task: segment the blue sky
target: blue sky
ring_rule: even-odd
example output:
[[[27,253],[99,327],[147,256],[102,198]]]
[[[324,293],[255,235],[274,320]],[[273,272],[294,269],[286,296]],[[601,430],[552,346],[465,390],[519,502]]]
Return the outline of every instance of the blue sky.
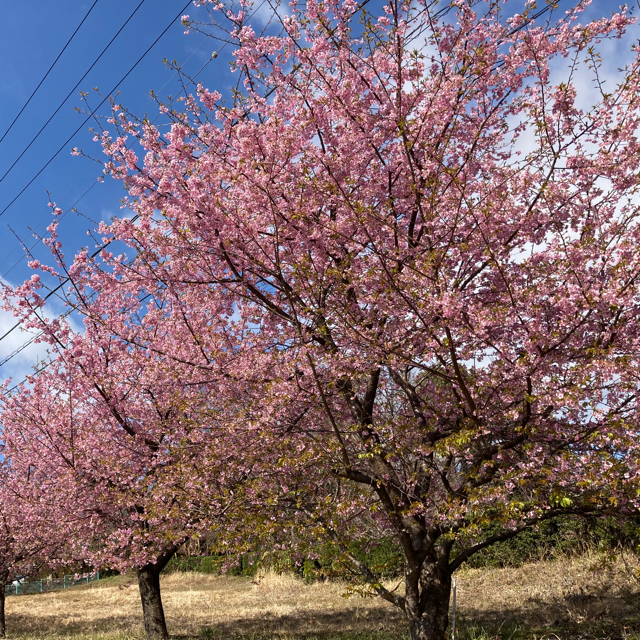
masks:
[[[0,21],[0,58],[3,62],[0,74],[0,138],[93,2],[59,0],[55,2],[21,3],[19,15],[6,20],[10,7],[4,3],[4,19]],[[7,170],[138,4],[138,0],[99,0],[93,11],[30,104],[0,146],[0,177]],[[64,210],[73,204],[95,180],[101,170],[86,159],[73,158],[66,148],[31,186],[0,218],[0,274],[16,282],[28,275],[24,263],[13,266],[23,252],[16,237],[28,240],[33,236],[29,229],[44,230],[48,220],[47,190]],[[101,60],[79,87],[86,92],[97,86],[104,92],[109,91],[186,4],[186,0],[147,0]],[[120,87],[120,101],[136,113],[146,108],[154,118],[158,110],[153,103],[147,106],[149,90],[159,91],[169,80],[162,97],[179,91],[178,81],[162,62],[163,57],[185,62],[205,38],[197,34],[185,37],[181,23],[177,20],[168,32]],[[85,117],[73,109],[82,105],[77,94],[70,98],[33,146],[0,184],[0,211],[12,200],[81,124]],[[121,189],[120,185],[107,181],[95,187],[76,206],[82,214],[96,221],[117,213]],[[75,248],[87,243],[86,229],[93,224],[80,215],[69,213],[62,224],[63,238],[67,246]],[[232,81],[224,55],[205,69],[200,77],[207,85],[218,86]],[[185,66],[187,72],[196,72],[218,46],[211,40],[201,47]],[[78,146],[89,153],[98,151],[86,126],[67,147]],[[90,104],[97,105],[100,98],[91,95]],[[188,13],[195,15],[194,7],[190,7]]]
[[[0,217],[0,277],[16,284],[31,276],[20,241],[34,245],[33,231],[43,233],[51,220],[47,191],[64,211],[75,205],[79,213],[69,212],[61,223],[60,233],[68,258],[80,247],[94,244],[86,231],[99,221],[120,213],[119,200],[124,195],[121,184],[108,179],[96,184],[102,168],[87,159],[70,156],[70,147],[76,146],[96,156],[101,152],[88,130],[88,123],[34,182]],[[93,3],[74,0],[20,3],[19,9],[3,0],[0,4],[0,138],[20,110]],[[0,145],[0,177],[5,173],[139,4],[139,0],[98,0],[97,4],[33,99]],[[180,92],[179,79],[161,62],[165,58],[182,63],[187,73],[195,74],[221,45],[196,33],[185,36],[183,25],[177,20],[119,88],[119,101],[135,113],[147,111],[152,119],[158,114],[155,103],[149,104],[149,91],[153,89],[162,99]],[[132,19],[77,90],[90,91],[95,87],[108,93],[184,7],[186,0],[146,0]],[[84,107],[76,91],[33,145],[0,184],[0,211],[6,207],[82,123],[86,116],[78,113],[75,107]],[[224,51],[203,70],[198,80],[225,93],[235,80],[229,70],[229,51]],[[0,369],[0,378],[23,375],[42,351],[28,349]],[[0,343],[0,360],[26,340],[27,336],[17,331]],[[36,257],[49,261],[47,249],[38,243],[33,252]],[[0,313],[0,334],[12,325],[12,319]],[[194,18],[205,13],[191,5],[186,12]],[[89,105],[96,106],[101,99],[91,95]],[[98,111],[107,114],[107,104]]]
[[[79,213],[69,212],[61,223],[60,233],[68,258],[83,246],[95,246],[87,231],[98,222],[119,214],[119,200],[124,195],[121,184],[108,179],[96,184],[102,168],[85,158],[71,157],[70,150],[73,145],[97,156],[100,151],[86,125],[50,165],[0,217],[0,277],[16,285],[30,276],[20,241],[33,245],[33,231],[43,233],[51,219],[47,191],[64,211],[75,205]],[[93,1],[66,0],[23,2],[17,7],[6,0],[0,0],[0,138],[91,6]],[[97,4],[49,76],[0,146],[0,177],[4,174],[133,11],[141,0],[98,0]],[[135,113],[147,111],[152,119],[158,114],[155,103],[149,104],[149,91],[153,89],[163,98],[180,91],[178,79],[162,62],[163,58],[178,60],[191,75],[198,71],[222,45],[199,34],[184,35],[184,28],[177,19],[169,30],[119,88],[119,101]],[[139,57],[182,10],[187,0],[145,0],[140,9],[104,56],[78,88],[86,92],[96,87],[108,93]],[[40,137],[0,184],[0,212],[5,208],[87,117],[74,109],[83,106],[76,92],[65,104]],[[237,79],[229,72],[230,50],[226,49],[204,69],[198,79],[211,89],[218,89],[225,97]],[[0,380],[10,376],[19,380],[43,354],[42,349],[29,348],[0,368]],[[625,41],[608,46],[606,65],[612,71],[627,60],[630,43],[638,34],[637,26]],[[0,361],[26,341],[28,336],[15,330],[10,338],[0,341]],[[607,0],[595,0],[585,18],[611,13],[620,3]],[[45,263],[51,261],[48,252],[39,242],[32,252]],[[0,312],[0,336],[14,323],[12,318]],[[186,11],[192,18],[205,17],[204,11],[191,5]],[[266,3],[255,18],[260,22],[264,17]],[[89,104],[96,106],[100,99],[91,95]],[[514,0],[513,8],[522,3]]]

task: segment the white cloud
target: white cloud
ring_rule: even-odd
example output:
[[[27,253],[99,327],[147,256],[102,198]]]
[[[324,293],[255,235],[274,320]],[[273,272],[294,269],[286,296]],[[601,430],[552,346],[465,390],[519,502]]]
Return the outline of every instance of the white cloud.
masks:
[[[14,384],[21,382],[26,376],[32,374],[48,356],[49,344],[35,341],[39,333],[36,329],[25,329],[11,312],[0,309],[0,381],[3,382],[10,378]],[[66,310],[60,301],[49,300],[43,310],[44,317],[51,319],[62,315]],[[68,316],[67,320],[75,332],[83,332],[83,324],[72,316]],[[2,281],[8,286],[13,286],[10,282]]]
[[[13,328],[17,323],[16,319],[11,313],[0,310],[0,360],[0,380],[12,379],[14,383],[23,380],[25,376],[34,372],[34,367],[46,357],[46,344],[28,344],[37,335],[36,331],[26,331],[20,326]]]
[[[248,12],[252,20],[256,20],[260,25],[265,26],[271,23],[277,23],[286,16],[291,15],[291,11],[287,3],[276,0],[255,0],[253,7]]]

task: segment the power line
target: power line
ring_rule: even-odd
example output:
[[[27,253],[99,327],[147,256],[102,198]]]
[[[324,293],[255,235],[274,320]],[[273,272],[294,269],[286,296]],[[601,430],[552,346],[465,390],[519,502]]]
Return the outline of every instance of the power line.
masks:
[[[9,168],[0,179],[0,183],[3,181],[24,155],[34,143],[72,95],[81,83],[102,57],[141,7],[145,0],[141,1],[118,31],[112,38],[96,59],[76,84],[62,101],[53,113],[20,154]]]
[[[71,192],[86,176],[96,165],[101,164],[100,160],[96,160],[75,183],[62,197],[57,203],[62,203]],[[58,218],[61,220],[96,186],[97,182],[95,182]],[[183,64],[184,67],[197,53],[211,36],[205,36],[204,40],[200,44]],[[23,254],[11,267],[7,272],[3,274],[0,278],[4,278],[24,259],[27,254]],[[161,88],[156,95],[159,96],[178,73],[177,70]],[[18,245],[0,261],[0,266],[6,262],[10,257],[19,247]],[[47,212],[33,228],[34,230],[38,228],[44,220],[51,216]],[[211,62],[212,58],[210,58],[198,71],[194,76],[194,80],[207,65]],[[153,99],[152,97],[138,114],[138,119],[151,103]],[[28,251],[33,250],[40,240],[37,240]],[[154,123],[160,114],[153,121]],[[263,0],[262,6],[266,0]]]
[[[10,360],[21,351],[32,343],[36,339],[34,337],[17,349],[11,354],[0,362],[0,367]],[[69,282],[70,278],[66,277],[53,289],[43,298],[43,302],[47,300]],[[88,258],[92,259],[98,256],[100,252],[110,245],[115,240],[111,239],[97,248]],[[19,321],[9,329],[0,338],[0,342],[3,340],[23,323]],[[62,216],[66,215],[97,183],[94,182],[82,195]],[[211,59],[203,65],[194,78],[208,65]],[[136,214],[131,218],[131,222],[135,222],[140,215]],[[65,317],[69,312],[68,312],[59,317]],[[42,335],[41,331],[36,337]],[[11,270],[16,266],[15,263]],[[99,162],[96,161],[93,166]],[[11,271],[10,269],[5,276]],[[164,86],[168,85],[168,81]],[[176,75],[174,74],[171,79]]]
[[[191,3],[190,0],[156,39],[116,85],[96,108],[91,113],[83,123],[36,175],[29,183],[0,214],[0,217],[44,170],[57,156],[68,143],[86,123],[116,89],[132,72],[155,45],[164,35],[178,18],[181,16]],[[69,281],[67,277],[56,287],[49,292],[44,298],[45,301],[53,295]],[[0,341],[3,340],[22,324],[18,322],[9,329],[0,337]],[[110,240],[101,246],[89,257],[94,258],[113,241]],[[139,217],[136,215],[132,219],[133,222]]]
[[[83,122],[38,172],[0,213],[1,217],[55,159],[66,147],[76,134],[81,131],[98,110],[109,98],[114,93],[118,87],[135,69],[151,50],[189,6],[192,0],[188,1],[177,15],[156,39],[138,59],[135,63],[129,70],[108,93],[107,95],[87,117]]]
[[[76,35],[94,8],[97,4],[98,0],[95,0],[93,4],[85,15],[80,23],[66,43],[58,55],[23,106],[0,139],[0,144],[2,142],[13,127],[30,102],[37,92],[69,45]]]
[[[22,351],[33,343],[33,342],[45,332],[40,332],[0,361],[0,367],[1,367],[16,356]],[[67,277],[61,281],[59,285],[45,296],[44,302],[53,295],[71,279]],[[60,219],[75,207],[75,205],[98,183],[94,182],[66,212],[62,215]],[[0,337],[0,342],[7,337],[23,323],[17,322]],[[195,79],[208,65],[216,56],[211,56],[201,67],[192,78]],[[114,241],[110,240],[98,248],[89,258],[94,258],[104,249]],[[160,90],[161,93],[169,83],[178,74],[177,70]],[[203,45],[206,39],[202,43],[191,55],[184,64],[188,62]],[[86,176],[86,174],[100,161],[96,161],[85,173],[76,184]],[[264,0],[250,16],[251,18],[264,4],[267,0]],[[25,382],[26,378],[23,381],[15,385],[7,391],[12,391]],[[24,258],[20,258],[3,277],[3,278]],[[46,368],[49,364],[46,364],[34,373],[38,373]],[[131,222],[135,222],[139,216],[137,214],[132,217]],[[59,317],[64,318],[72,311],[69,311]],[[224,49],[228,43],[224,43],[218,53]],[[152,100],[150,100],[140,113],[145,110]],[[35,247],[36,242],[31,248]]]
[[[228,41],[223,44],[221,48],[213,53],[194,75],[192,79],[195,80],[198,76],[219,54],[228,45]],[[94,183],[60,216],[60,220],[66,216],[98,183]],[[97,159],[66,193],[59,202],[62,202],[69,194],[100,161]],[[211,36],[206,35],[201,44],[196,48],[182,65],[186,65],[197,53]],[[180,71],[176,71],[165,83],[161,88],[156,95],[159,96],[172,80],[173,80]],[[7,272],[0,277],[4,278],[24,259],[25,255],[23,255],[15,262]],[[263,0],[250,15],[249,20],[260,10],[267,0]],[[0,263],[1,266],[19,247],[15,247]],[[138,114],[138,119],[153,100],[152,97]],[[49,215],[48,213],[38,222],[34,229],[36,229]],[[34,249],[39,242],[39,240],[30,247],[29,252]],[[152,125],[157,120],[160,114],[152,121]]]
[[[75,206],[99,183],[94,182],[60,217],[60,220],[76,207]],[[78,180],[67,192],[61,201],[80,183],[84,178],[100,161],[96,160]],[[208,65],[214,58],[213,55],[203,64],[193,77],[194,80]],[[25,256],[21,256],[11,267],[7,272],[0,277],[3,279],[23,260]],[[209,37],[207,36],[199,46],[182,65],[187,64],[191,59],[202,47]],[[176,71],[163,86],[159,91],[157,95],[159,95],[174,78],[179,73]],[[153,100],[149,100],[143,109],[138,114],[138,118],[143,113],[152,101]],[[39,239],[30,247],[29,252],[33,250],[40,241]],[[42,218],[36,227],[36,228],[50,215],[48,214]],[[1,367],[11,357],[0,362]],[[217,55],[226,46],[226,42],[221,48],[220,51],[215,52]],[[263,0],[261,4],[255,12],[267,1]],[[109,244],[104,244],[99,250],[105,248]],[[161,114],[158,114],[152,123],[153,124]],[[136,216],[131,220],[135,221],[138,217]],[[0,264],[1,265],[8,258],[5,258]],[[6,336],[1,336],[0,341],[5,337]],[[12,251],[13,253],[17,248]],[[15,327],[10,330],[11,332]],[[67,279],[65,283],[69,280]]]
[[[13,203],[30,185],[55,158],[59,154],[69,141],[84,125],[95,112],[105,102],[107,98],[105,98],[88,117],[78,130],[76,131],[49,161],[36,175],[31,181],[14,199],[4,210],[0,211],[0,215],[1,217]],[[177,18],[174,18],[170,25],[163,32],[129,71],[110,93],[112,93],[117,87],[133,70],[137,65],[170,27]],[[68,277],[60,282],[58,286],[51,290],[43,299],[45,301],[53,295],[69,281]],[[9,336],[13,331],[19,327],[22,323],[19,321],[6,331],[0,338],[0,342]],[[114,240],[109,240],[108,242],[100,246],[89,258],[94,258],[105,248],[111,244]],[[200,69],[195,75],[194,78],[209,64],[214,57],[212,56]],[[5,358],[0,365],[1,366],[18,354],[16,353],[10,355],[10,357]],[[250,17],[252,17],[264,4],[267,0],[263,0],[261,4],[254,10]],[[17,350],[18,353],[32,342],[36,338],[29,340],[27,345],[25,345]],[[189,2],[178,15],[179,17],[186,9],[190,3]],[[133,222],[139,217],[137,214],[130,220]],[[276,88],[272,88],[267,94],[268,97]],[[226,41],[221,48],[220,51],[229,43]],[[364,6],[369,0],[365,0],[360,6]],[[175,75],[163,86],[163,90],[171,79],[172,80]],[[93,184],[80,199],[94,186]],[[67,211],[62,215],[66,215]],[[15,385],[12,389],[16,389]],[[97,160],[94,165],[97,164]],[[71,206],[75,206],[75,204]]]
[[[15,350],[10,354],[0,361],[0,367],[1,367],[16,356],[22,351],[29,346],[39,337],[45,332],[41,331]],[[193,77],[194,80],[208,65],[227,45],[229,41],[225,41],[220,50],[218,51],[208,59],[196,73]],[[45,301],[53,295],[71,279],[67,277],[62,280],[57,287],[50,291],[43,299]],[[0,337],[0,342],[9,336],[13,331],[19,327],[22,323],[19,321],[9,329]],[[90,257],[91,258],[95,257],[105,248],[111,244],[114,240],[109,240],[98,248]],[[62,217],[68,213],[95,185],[97,183],[93,183],[71,207],[64,213]],[[251,17],[264,5],[267,0],[263,0],[261,4],[254,10],[250,17]],[[26,378],[7,391],[10,392],[14,390],[26,381]],[[47,363],[33,373],[36,374],[46,369],[50,363]],[[176,71],[170,79],[162,87],[159,93],[165,88],[178,72]],[[202,46],[206,40],[206,39],[187,60],[187,63]],[[20,261],[19,259],[4,276],[6,276]],[[100,161],[96,161],[92,167],[79,179],[82,180],[88,171]],[[139,216],[136,214],[130,221],[135,222]],[[59,317],[63,318],[70,314],[71,310]],[[144,111],[151,101],[151,99],[145,106],[142,111]],[[367,0],[360,5],[362,6],[368,2]],[[0,216],[7,210],[6,209],[0,213]],[[273,89],[266,94],[269,95],[273,90]],[[143,300],[149,297],[149,293]],[[154,121],[159,117],[159,114]],[[160,37],[165,33],[163,32]],[[32,248],[36,245],[34,244]],[[146,51],[144,55],[146,55]],[[18,194],[18,196],[22,194]],[[9,206],[11,206],[11,202]]]
[[[43,332],[40,332],[33,337],[24,344],[17,348],[16,350],[0,361],[0,367],[5,364],[27,347],[35,341],[39,336],[43,335]],[[63,279],[60,283],[45,296],[43,300],[45,301],[55,294],[71,279],[67,277]],[[99,255],[99,253],[113,242],[113,240],[110,240],[105,243],[96,249],[90,257],[91,259]],[[0,342],[10,335],[11,333],[21,325],[21,322],[18,322],[10,328],[4,335],[0,336]],[[171,25],[165,30],[138,61],[127,74],[128,75],[148,52],[164,34],[168,29]],[[85,192],[74,204],[71,208],[66,211],[63,215],[65,215],[95,186],[95,182]],[[216,56],[212,56],[198,71],[194,76],[194,80],[204,69]],[[536,18],[543,14],[547,9],[545,8],[533,16],[532,19]],[[165,84],[160,91],[162,91],[167,85],[175,76],[178,73],[176,72]],[[106,97],[95,110],[91,113],[89,117],[91,117],[99,107],[103,104],[106,99]],[[250,17],[257,12],[257,11],[267,0],[263,0],[260,6],[252,13]],[[137,214],[132,217],[131,221],[135,222],[139,216]],[[10,391],[14,390],[18,386],[23,383],[19,383],[10,389]],[[512,31],[509,35],[521,29],[524,25]],[[68,311],[60,317],[66,317],[72,311]],[[273,92],[276,88],[272,88],[267,94],[268,95]],[[61,150],[59,150],[57,154],[48,162],[50,162],[56,157]],[[225,42],[222,47],[221,50],[229,43]],[[188,3],[182,11],[181,13],[187,8],[190,3]],[[150,100],[143,109],[144,111],[148,105],[151,101]],[[6,207],[1,213],[0,211],[0,216],[6,211]],[[46,365],[38,371],[42,371],[48,365]],[[128,76],[126,76],[117,84],[119,84]],[[447,12],[451,7],[451,5],[446,8]],[[365,1],[361,6],[365,4],[369,0],[365,0]],[[187,61],[195,54],[194,52]],[[204,40],[203,42],[198,49],[204,44]],[[11,270],[16,266],[15,263]],[[527,24],[532,20],[530,19],[526,24]],[[96,161],[93,166],[99,162]],[[439,14],[443,12],[442,9],[439,13]],[[116,89],[114,88],[111,93]],[[85,121],[82,126],[87,122]],[[68,142],[65,143],[65,147]],[[39,173],[43,172],[41,170]],[[22,194],[18,194],[18,196]],[[11,202],[9,206],[11,206]]]

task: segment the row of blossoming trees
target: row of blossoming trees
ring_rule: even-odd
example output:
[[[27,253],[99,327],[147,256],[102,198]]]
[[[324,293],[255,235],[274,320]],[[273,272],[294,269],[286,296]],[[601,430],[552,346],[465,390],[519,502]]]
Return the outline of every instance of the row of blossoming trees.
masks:
[[[51,353],[46,367],[1,400],[4,449],[3,515],[8,523],[2,578],[43,554],[51,563],[82,559],[90,565],[137,571],[148,637],[167,638],[158,575],[183,541],[213,529],[219,542],[236,551],[252,544],[333,544],[363,583],[404,612],[413,640],[445,638],[452,573],[477,551],[560,514],[637,514],[638,503],[640,334],[639,101],[638,60],[603,83],[597,43],[621,36],[634,22],[625,12],[581,25],[582,5],[556,18],[553,8],[474,1],[449,3],[391,0],[375,10],[348,0],[310,0],[278,16],[281,30],[257,34],[249,24],[250,7],[210,3],[211,14],[235,46],[235,68],[245,85],[229,101],[199,85],[164,134],[148,122],[133,122],[118,106],[101,142],[110,159],[105,170],[124,183],[135,218],[121,218],[99,230],[121,253],[80,251],[69,264],[51,224],[52,267],[33,261],[34,277],[4,298],[25,326],[42,331]],[[373,567],[349,553],[351,541],[369,547],[391,538],[406,561],[402,589],[388,591]],[[65,283],[66,302],[84,322],[82,331],[46,314],[42,287],[56,278]],[[587,104],[575,77],[584,78],[587,63],[595,81]]]

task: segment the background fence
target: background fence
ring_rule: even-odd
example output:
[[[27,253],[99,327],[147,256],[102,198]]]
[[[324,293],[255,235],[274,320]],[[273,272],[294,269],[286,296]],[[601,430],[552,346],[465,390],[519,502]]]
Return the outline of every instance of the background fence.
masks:
[[[10,584],[5,585],[5,595],[21,595],[39,593],[65,589],[76,585],[83,584],[99,580],[99,572],[94,574],[86,574],[78,578],[73,574],[69,575],[65,575],[61,578],[56,578],[33,581],[16,581]]]

